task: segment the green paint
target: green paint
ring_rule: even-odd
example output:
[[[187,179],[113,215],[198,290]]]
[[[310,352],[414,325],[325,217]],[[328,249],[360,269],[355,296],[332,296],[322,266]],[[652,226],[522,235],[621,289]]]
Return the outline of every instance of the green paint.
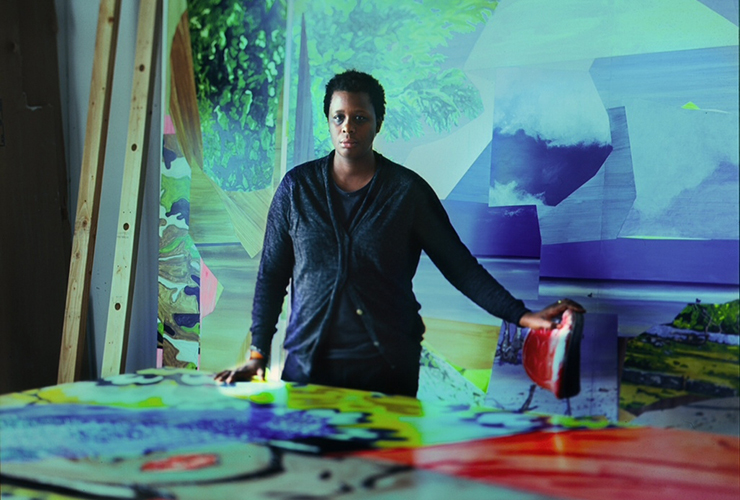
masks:
[[[318,156],[329,151],[331,144],[323,110],[324,85],[334,74],[352,68],[373,74],[385,86],[387,109],[381,132],[388,141],[405,140],[421,137],[431,129],[439,133],[452,131],[465,119],[472,119],[480,115],[484,108],[478,91],[461,69],[445,67],[446,57],[440,52],[458,35],[471,33],[488,21],[498,3],[482,0],[399,2],[395,0],[378,0],[371,2],[326,1],[322,2],[300,1],[295,2],[295,19],[300,20],[305,13],[308,42],[308,55],[312,79],[311,92],[313,98],[315,151]],[[295,62],[300,58],[300,24],[297,20],[294,24],[292,35]],[[297,71],[293,71],[292,89],[297,87]],[[295,98],[291,102],[291,116],[295,116]],[[292,138],[295,124],[290,122]]]
[[[250,2],[243,0],[188,0],[188,7],[195,79],[202,130],[204,157],[204,171],[225,190],[240,191],[258,190],[269,186],[272,178],[276,145],[276,126],[285,55],[286,1]]]
[[[164,175],[161,178],[161,190],[160,203],[165,209],[167,211],[171,210],[173,203],[181,199],[188,200],[190,199],[190,195],[191,179],[188,177],[175,178]]]
[[[678,316],[674,320],[672,325],[678,328],[707,333],[722,333],[736,335],[740,335],[740,299],[722,304],[706,304],[696,303],[687,305]]]

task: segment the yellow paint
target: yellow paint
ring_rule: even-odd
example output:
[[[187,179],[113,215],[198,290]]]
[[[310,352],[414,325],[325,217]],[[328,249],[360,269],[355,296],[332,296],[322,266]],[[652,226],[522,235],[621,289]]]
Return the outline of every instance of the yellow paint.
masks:
[[[423,319],[426,329],[424,336],[424,344],[431,350],[445,358],[453,366],[470,370],[490,370],[493,364],[499,333],[499,327],[495,326],[424,317]]]

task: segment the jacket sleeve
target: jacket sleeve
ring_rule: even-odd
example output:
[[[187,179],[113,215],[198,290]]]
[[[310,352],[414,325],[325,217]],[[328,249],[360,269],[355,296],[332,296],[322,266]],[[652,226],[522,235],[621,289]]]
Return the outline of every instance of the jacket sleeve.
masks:
[[[516,299],[481,265],[462,241],[451,223],[442,203],[429,185],[420,179],[416,195],[413,226],[422,248],[449,282],[475,303],[491,314],[512,323],[517,324],[523,315],[529,311],[521,300]]]
[[[292,190],[290,179],[287,175],[278,187],[269,208],[263,247],[256,283],[252,312],[252,345],[264,353],[269,353],[276,326],[291,277],[294,265],[293,241],[290,235],[291,199]]]

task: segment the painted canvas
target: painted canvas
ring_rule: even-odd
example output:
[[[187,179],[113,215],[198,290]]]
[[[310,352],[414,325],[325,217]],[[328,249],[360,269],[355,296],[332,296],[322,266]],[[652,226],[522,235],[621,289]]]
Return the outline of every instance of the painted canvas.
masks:
[[[687,431],[626,427],[598,419],[503,412],[480,406],[422,402],[418,399],[319,386],[276,383],[240,383],[229,386],[217,386],[209,373],[182,369],[153,369],[98,380],[49,387],[0,396],[1,488],[3,498],[72,499],[88,498],[189,499],[232,498],[288,498],[320,498],[460,498],[545,499],[549,498],[610,499],[736,498],[739,489],[737,463],[740,441],[735,437]],[[637,456],[641,466],[632,465]]]
[[[550,2],[545,0],[398,1],[272,0],[267,2],[184,0],[168,2],[168,107],[163,145],[160,250],[159,350],[162,365],[217,370],[240,362],[249,343],[250,309],[267,210],[274,188],[286,171],[298,163],[327,153],[330,147],[322,106],[323,86],[334,73],[351,67],[374,74],[387,89],[388,115],[375,144],[379,152],[421,174],[437,192],[460,235],[486,269],[534,311],[566,295],[582,303],[593,314],[615,317],[618,336],[631,338],[672,321],[678,311],[693,302],[720,304],[738,299],[740,279],[738,144],[738,2],[718,0],[652,0],[615,6],[611,0]],[[427,388],[472,385],[468,399],[487,393],[502,321],[483,312],[449,284],[425,255],[413,282],[425,325],[426,372],[448,383],[423,383]],[[273,346],[273,380],[280,375],[281,333],[291,306],[286,303]],[[454,397],[445,390],[429,398]]]

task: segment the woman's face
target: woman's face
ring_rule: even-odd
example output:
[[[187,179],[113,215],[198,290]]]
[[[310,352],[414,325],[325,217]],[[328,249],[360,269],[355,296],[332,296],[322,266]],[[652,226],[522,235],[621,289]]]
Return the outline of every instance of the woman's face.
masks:
[[[328,122],[333,145],[337,155],[346,160],[352,162],[365,159],[373,156],[373,142],[378,130],[376,115],[368,94],[364,92],[335,91],[330,102]]]

